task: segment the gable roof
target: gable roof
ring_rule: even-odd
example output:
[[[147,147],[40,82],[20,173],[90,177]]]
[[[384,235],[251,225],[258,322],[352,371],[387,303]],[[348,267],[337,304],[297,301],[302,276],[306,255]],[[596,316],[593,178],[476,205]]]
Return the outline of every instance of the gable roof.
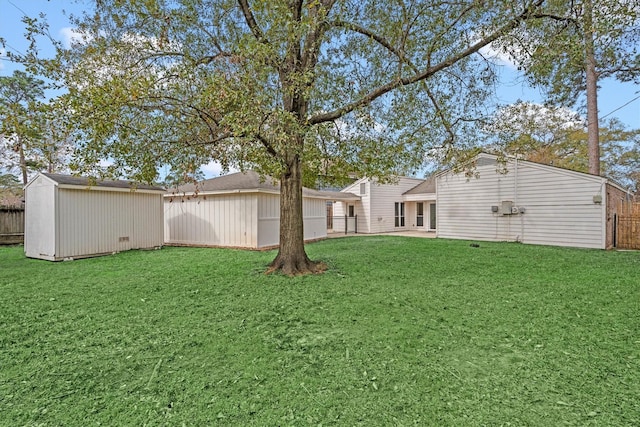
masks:
[[[167,196],[185,194],[191,194],[196,192],[200,194],[230,193],[245,192],[260,192],[274,194],[280,194],[280,186],[277,180],[268,176],[261,177],[257,172],[250,170],[250,171],[234,173],[201,181],[196,184],[192,183],[187,184],[168,190]],[[303,197],[326,199],[329,200],[360,200],[360,197],[350,193],[346,193],[331,191],[323,191],[315,190],[303,187]]]
[[[417,194],[436,194],[436,176],[431,176],[411,189],[402,194],[404,195]]]
[[[67,186],[111,188],[134,190],[166,191],[163,187],[136,183],[132,181],[122,180],[97,180],[95,181],[89,178],[63,174],[45,173],[39,173],[60,185]]]

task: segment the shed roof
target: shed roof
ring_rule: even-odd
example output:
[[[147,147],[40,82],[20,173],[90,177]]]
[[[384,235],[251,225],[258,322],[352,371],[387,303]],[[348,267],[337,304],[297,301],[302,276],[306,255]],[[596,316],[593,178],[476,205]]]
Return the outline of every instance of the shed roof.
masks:
[[[263,192],[279,194],[280,188],[278,181],[271,177],[267,176],[261,177],[256,171],[250,171],[234,173],[201,181],[196,184],[192,183],[187,184],[168,190],[167,195],[188,194],[197,192],[202,194],[211,193],[254,192]],[[315,190],[303,187],[303,196],[307,197],[331,200],[359,200],[360,197],[350,193],[337,192],[333,191],[323,191]]]
[[[165,191],[163,187],[136,183],[131,181],[123,180],[93,180],[89,178],[74,176],[64,174],[44,173],[40,173],[58,184],[64,185],[84,187],[92,187],[111,188],[137,190],[142,190]]]

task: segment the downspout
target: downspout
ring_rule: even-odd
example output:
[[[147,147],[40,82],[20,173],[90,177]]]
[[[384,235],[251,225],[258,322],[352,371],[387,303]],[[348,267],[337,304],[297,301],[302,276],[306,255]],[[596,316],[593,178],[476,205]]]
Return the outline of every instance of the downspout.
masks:
[[[518,179],[518,157],[516,154],[515,158],[515,162],[514,179],[514,206],[518,207],[517,199],[518,191],[517,187]]]

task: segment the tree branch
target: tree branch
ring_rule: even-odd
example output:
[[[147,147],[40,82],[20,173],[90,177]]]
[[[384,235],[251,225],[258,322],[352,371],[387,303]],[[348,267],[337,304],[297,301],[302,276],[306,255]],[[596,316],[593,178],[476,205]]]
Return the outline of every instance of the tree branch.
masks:
[[[520,14],[485,38],[473,44],[461,52],[433,66],[428,67],[421,72],[407,77],[395,79],[371,91],[355,101],[329,112],[317,114],[308,118],[307,122],[311,125],[329,121],[335,120],[363,106],[368,105],[375,100],[395,89],[403,86],[410,85],[428,78],[440,71],[448,68],[465,58],[477,52],[482,48],[488,45],[516,27],[523,21],[531,18],[533,10],[543,4],[546,0],[537,0],[523,10]]]
[[[254,36],[259,42],[266,43],[267,41],[262,30],[258,25],[252,12],[247,0],[237,0],[240,6],[246,21],[246,22]]]

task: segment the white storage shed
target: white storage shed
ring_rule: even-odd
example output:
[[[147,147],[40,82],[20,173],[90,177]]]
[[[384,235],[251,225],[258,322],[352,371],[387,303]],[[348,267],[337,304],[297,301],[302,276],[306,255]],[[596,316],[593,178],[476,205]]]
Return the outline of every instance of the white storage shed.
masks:
[[[510,158],[505,163],[499,162],[497,156],[481,152],[475,159],[474,176],[470,177],[461,172],[448,171],[437,176],[437,236],[444,238],[473,239],[495,241],[515,241],[524,243],[604,249],[613,246],[615,216],[618,203],[628,196],[622,188],[602,177],[532,162]]]
[[[161,247],[163,243],[163,214],[162,199],[165,189],[155,186],[135,185],[127,181],[100,181],[92,182],[86,178],[58,174],[40,173],[25,186],[25,232],[24,249],[27,257],[44,259],[54,261],[103,255],[126,250]]]
[[[165,244],[181,245],[233,247],[259,249],[277,246],[279,242],[280,210],[280,194],[279,185],[271,178],[267,177],[263,179],[254,171],[235,173],[203,181],[197,184],[187,184],[167,192],[164,198]],[[346,193],[319,191],[303,188],[303,219],[304,237],[306,241],[319,239],[327,237],[327,201],[351,199],[358,201],[359,197]]]

